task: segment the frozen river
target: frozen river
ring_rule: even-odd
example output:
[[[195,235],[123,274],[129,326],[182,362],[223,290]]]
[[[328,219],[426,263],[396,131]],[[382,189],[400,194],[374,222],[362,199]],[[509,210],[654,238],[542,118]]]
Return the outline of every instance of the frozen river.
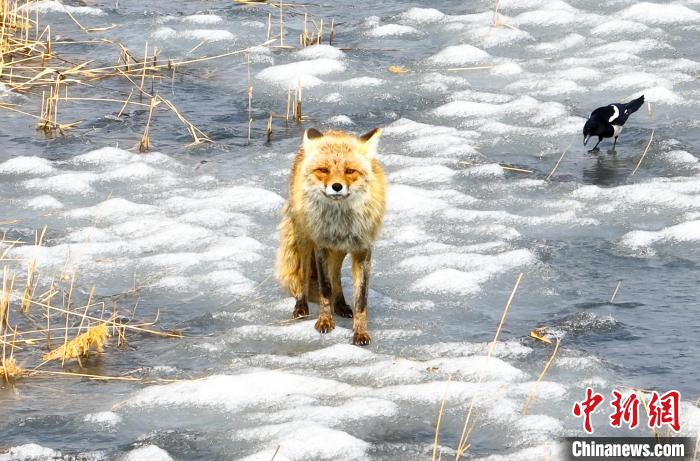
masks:
[[[278,9],[219,1],[93,1],[81,2],[40,1],[41,22],[51,22],[53,33],[74,41],[108,38],[143,56],[144,42],[160,49],[159,59],[193,59],[254,46],[249,52],[185,66],[152,87],[215,142],[192,146],[186,130],[174,115],[158,108],[151,123],[152,152],[139,155],[137,147],[148,117],[148,108],[109,103],[62,101],[59,117],[63,123],[82,120],[79,127],[47,140],[24,115],[0,110],[0,228],[8,238],[33,242],[35,230],[48,226],[38,263],[39,284],[48,285],[55,273],[75,274],[76,296],[85,298],[93,285],[96,297],[148,321],[160,313],[159,326],[183,332],[182,340],[130,334],[126,349],[111,348],[83,369],[70,362],[70,371],[178,380],[169,384],[36,377],[0,388],[0,459],[46,459],[81,454],[87,459],[210,460],[431,459],[439,404],[447,395],[439,445],[443,459],[453,459],[469,404],[475,405],[467,459],[499,460],[559,459],[557,440],[583,432],[570,410],[588,385],[609,396],[612,389],[680,390],[684,435],[700,432],[699,302],[700,224],[700,2],[687,0],[661,4],[623,0],[501,0],[495,28],[493,2],[330,2],[284,9],[287,50],[265,45],[270,12],[274,34],[279,34]],[[369,312],[373,344],[365,348],[351,346],[351,320],[340,319],[331,335],[319,336],[311,321],[288,322],[294,303],[277,285],[272,276],[280,210],[286,196],[289,168],[305,127],[362,131],[384,126],[379,156],[390,180],[388,215],[375,253]],[[613,153],[607,140],[596,155],[582,147],[582,125],[593,108],[643,95],[649,103],[629,119]],[[110,66],[119,55],[112,44],[56,44],[56,53],[72,61]],[[334,43],[299,49],[304,11],[335,25]],[[71,91],[73,96],[126,99],[133,88],[125,79],[105,79]],[[274,119],[271,143],[265,135],[269,113],[285,114],[288,93],[302,85],[303,124]],[[556,358],[539,385],[535,384],[553,348],[527,337],[538,326],[562,342]],[[508,297],[520,272],[523,276],[491,358],[485,359]],[[0,102],[13,102],[38,115],[42,96],[10,94],[0,88]],[[2,263],[21,274],[35,247],[21,244]],[[248,144],[248,56],[253,86],[251,140]],[[602,412],[595,416],[596,434],[614,434]],[[84,27],[118,27],[86,34],[65,14],[66,7]],[[654,139],[637,173],[631,175],[654,131]],[[40,356],[19,355],[34,367]]]

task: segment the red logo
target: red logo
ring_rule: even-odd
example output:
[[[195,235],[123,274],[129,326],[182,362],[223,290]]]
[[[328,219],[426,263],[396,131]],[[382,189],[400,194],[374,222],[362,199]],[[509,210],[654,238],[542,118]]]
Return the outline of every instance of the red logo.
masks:
[[[651,394],[651,398],[648,405],[648,427],[654,429],[667,425],[676,432],[680,432],[680,392],[673,390],[661,395],[654,390]],[[613,398],[610,404],[613,410],[609,417],[611,427],[620,428],[625,424],[630,429],[634,429],[639,426],[640,421],[639,412],[640,405],[643,401],[643,394],[633,392],[625,396],[615,389],[612,393]],[[590,388],[586,388],[586,396],[584,400],[575,403],[572,410],[573,415],[577,417],[583,417],[583,428],[588,434],[593,433],[593,428],[591,420],[591,416],[604,401],[604,395],[595,392]]]
[[[586,398],[581,402],[576,402],[573,407],[573,412],[574,416],[579,417],[583,416],[584,420],[583,424],[584,430],[588,433],[592,433],[593,429],[591,421],[591,415],[604,400],[603,395],[595,393],[591,388],[586,388]]]
[[[669,391],[661,396],[654,390],[649,404],[649,419],[648,426],[652,428],[662,427],[666,423],[676,432],[680,432],[680,393],[677,391]]]
[[[616,390],[612,392],[614,399],[610,405],[614,408],[614,412],[610,416],[610,423],[612,427],[621,428],[624,421],[631,430],[637,427],[639,423],[639,409],[640,401],[636,393],[632,393],[623,400],[623,395]]]

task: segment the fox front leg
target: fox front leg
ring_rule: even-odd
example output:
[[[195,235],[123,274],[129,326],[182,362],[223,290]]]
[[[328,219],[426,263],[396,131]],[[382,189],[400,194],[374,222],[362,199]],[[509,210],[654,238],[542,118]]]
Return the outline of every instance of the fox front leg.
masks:
[[[341,271],[344,258],[345,259],[346,253],[341,251],[330,251],[327,262],[327,266],[331,287],[332,296],[331,297],[333,310],[335,314],[341,316],[341,317],[352,318],[353,314],[344,297],[341,281]]]
[[[354,305],[353,328],[353,344],[362,346],[371,344],[371,339],[368,330],[367,312],[368,308],[369,279],[371,270],[371,251],[370,249],[352,254],[352,267],[354,283]]]
[[[332,312],[331,302],[332,290],[328,270],[329,250],[317,247],[315,253],[319,287],[319,296],[320,314],[315,326],[316,330],[322,333],[328,333],[334,329],[335,324]]]

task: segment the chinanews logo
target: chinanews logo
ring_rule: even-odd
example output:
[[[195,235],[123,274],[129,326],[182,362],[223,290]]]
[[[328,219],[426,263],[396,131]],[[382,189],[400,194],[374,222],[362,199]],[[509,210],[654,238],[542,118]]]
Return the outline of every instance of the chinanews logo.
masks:
[[[617,390],[612,390],[609,406],[605,406],[605,395],[596,392],[591,388],[586,388],[583,400],[574,402],[572,413],[576,418],[580,418],[583,429],[589,435],[594,433],[592,415],[609,407],[608,420],[610,427],[618,429],[625,428],[631,430],[645,426],[653,431],[654,437],[567,437],[569,460],[606,461],[617,460],[644,459],[688,461],[695,458],[693,453],[697,453],[698,446],[693,439],[686,437],[679,437],[681,416],[680,409],[681,393],[675,390],[660,394],[656,391],[646,393],[633,391],[624,393]]]

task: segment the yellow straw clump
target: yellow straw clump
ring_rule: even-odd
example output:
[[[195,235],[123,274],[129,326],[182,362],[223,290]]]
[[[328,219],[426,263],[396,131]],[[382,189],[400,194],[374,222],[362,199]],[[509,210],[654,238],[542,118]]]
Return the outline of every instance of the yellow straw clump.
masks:
[[[43,356],[43,360],[46,361],[61,359],[62,360],[75,358],[79,360],[82,357],[88,357],[91,348],[98,352],[102,352],[107,339],[109,336],[109,331],[107,323],[102,323],[94,327],[89,327],[86,332],[67,342],[61,346],[47,353]]]
[[[6,380],[14,379],[22,377],[25,373],[25,370],[18,365],[13,357],[11,357],[4,359],[0,360],[0,376]]]

